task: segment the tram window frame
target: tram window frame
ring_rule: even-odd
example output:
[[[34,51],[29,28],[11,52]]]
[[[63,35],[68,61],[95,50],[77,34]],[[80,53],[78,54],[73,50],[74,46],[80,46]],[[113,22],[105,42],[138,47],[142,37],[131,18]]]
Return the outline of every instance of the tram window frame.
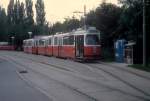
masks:
[[[63,37],[63,45],[68,45],[68,36],[64,36],[66,37]]]
[[[69,45],[74,45],[74,36],[69,36],[69,40],[67,41],[69,41]]]
[[[58,42],[59,40],[59,45],[61,45],[62,47],[63,43],[63,39],[61,37],[57,39],[59,39]]]
[[[54,37],[54,45],[58,45],[58,37]]]
[[[43,41],[46,41],[42,39],[40,40],[39,41],[39,46],[45,46],[45,42]]]
[[[45,46],[48,46],[48,42],[49,42],[46,38],[45,42]]]
[[[99,31],[97,30],[88,30],[88,33],[99,33]]]
[[[92,35],[90,34],[90,35],[86,35],[85,41],[86,45],[100,45],[100,40],[97,34],[94,34]],[[97,36],[98,41],[96,42],[95,40],[94,44],[90,41],[90,44],[89,41],[87,40],[90,36]],[[91,40],[91,39],[90,39]],[[93,40],[93,39],[92,40]]]
[[[48,41],[48,45],[52,45],[52,38],[49,38]]]
[[[38,40],[35,40],[35,46],[38,46]]]
[[[29,46],[32,46],[31,41],[29,41]]]
[[[66,36],[64,37],[63,38],[63,45],[74,45],[74,36]]]

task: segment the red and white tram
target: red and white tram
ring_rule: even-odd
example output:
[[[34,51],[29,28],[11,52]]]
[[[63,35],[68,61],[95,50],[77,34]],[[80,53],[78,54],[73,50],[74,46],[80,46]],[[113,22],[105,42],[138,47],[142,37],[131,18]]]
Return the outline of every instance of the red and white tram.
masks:
[[[93,27],[86,30],[80,29],[73,31],[69,33],[64,33],[48,36],[38,37],[38,43],[37,45],[36,42],[37,39],[32,39],[24,40],[25,45],[24,48],[25,53],[28,50],[29,52],[28,53],[36,53],[35,49],[36,50],[37,50],[37,54],[41,55],[54,56],[54,57],[67,58],[83,60],[89,60],[100,59],[101,53],[100,36],[100,32],[94,28]],[[30,46],[34,47],[36,46],[37,48],[38,49],[30,48]],[[27,46],[28,48],[27,50],[26,48]],[[32,49],[32,52],[31,51]]]

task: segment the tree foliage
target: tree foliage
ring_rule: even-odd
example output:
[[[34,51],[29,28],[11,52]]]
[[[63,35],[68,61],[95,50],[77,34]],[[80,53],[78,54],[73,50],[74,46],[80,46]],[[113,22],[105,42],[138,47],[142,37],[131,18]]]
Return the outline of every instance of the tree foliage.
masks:
[[[37,2],[35,6],[36,8],[36,21],[34,22],[33,2],[32,0],[25,0],[25,3],[20,0],[10,0],[7,9],[7,13],[6,15],[5,9],[0,7],[0,41],[9,41],[11,43],[12,40],[11,37],[15,37],[15,45],[18,45],[16,46],[21,47],[22,45],[22,41],[25,39],[29,38],[28,32],[32,32],[33,34],[31,35],[48,34],[49,32],[49,24],[45,19],[45,15],[44,4],[43,0],[37,0]]]
[[[45,25],[45,15],[44,4],[43,0],[37,0],[35,7],[36,7],[36,21],[37,25],[41,25],[41,26]]]
[[[80,26],[81,24],[81,22],[77,19],[74,17],[70,18],[65,18],[65,21],[63,23],[57,22],[52,26],[51,27],[51,33],[53,33],[53,34],[57,32],[68,32],[74,30],[72,29],[76,29],[82,26]]]
[[[142,21],[143,16],[142,13],[143,15],[142,4],[142,0],[121,0],[119,1],[123,3],[122,9],[123,7],[123,11],[119,20],[120,27],[121,31],[122,29],[123,31],[122,37],[126,37],[126,39],[131,40],[135,40],[135,41],[142,37],[142,27],[143,19]]]
[[[8,33],[7,30],[8,32],[7,27],[7,18],[6,14],[5,9],[0,7],[0,41],[6,41],[8,36]]]
[[[31,27],[34,23],[33,15],[34,17],[34,15],[32,7],[33,9],[33,1],[31,0],[27,0],[25,1],[26,5],[26,24],[30,25]]]
[[[48,34],[47,29],[46,29],[48,26],[48,24],[46,20],[45,19],[45,10],[44,1],[42,0],[37,0],[35,5],[36,11],[36,27],[35,25],[37,34],[41,34],[39,35],[44,34]]]
[[[14,12],[13,13],[14,9],[14,0],[10,0],[10,1],[7,8],[7,12],[8,22],[9,24],[13,24],[14,20],[13,22]]]

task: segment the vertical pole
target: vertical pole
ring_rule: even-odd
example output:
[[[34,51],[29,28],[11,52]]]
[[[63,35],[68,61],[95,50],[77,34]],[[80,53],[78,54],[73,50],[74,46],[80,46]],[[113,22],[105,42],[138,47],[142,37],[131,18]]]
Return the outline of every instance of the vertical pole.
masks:
[[[147,66],[147,53],[146,40],[147,42],[146,37],[146,29],[147,31],[146,26],[146,7],[145,0],[143,0],[143,66]]]
[[[86,31],[86,5],[84,5],[84,28]]]
[[[13,46],[12,50],[14,50],[15,43],[14,42],[15,37],[12,36],[11,38],[12,40],[12,48]]]

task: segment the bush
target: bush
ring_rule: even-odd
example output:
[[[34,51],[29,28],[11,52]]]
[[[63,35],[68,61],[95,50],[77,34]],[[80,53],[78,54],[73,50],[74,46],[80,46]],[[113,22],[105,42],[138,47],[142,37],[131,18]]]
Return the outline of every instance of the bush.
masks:
[[[114,61],[114,49],[112,48],[103,48],[102,51],[102,60],[104,61],[108,61],[109,62]]]

